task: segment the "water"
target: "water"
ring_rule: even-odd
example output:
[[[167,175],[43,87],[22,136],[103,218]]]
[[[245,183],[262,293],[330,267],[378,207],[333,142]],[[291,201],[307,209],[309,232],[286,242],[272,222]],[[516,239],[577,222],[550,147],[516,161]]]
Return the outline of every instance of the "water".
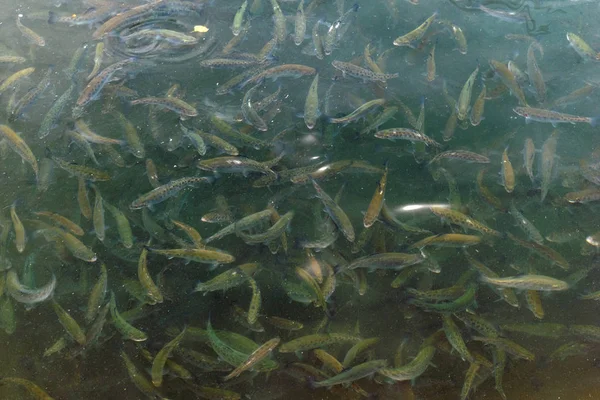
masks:
[[[418,2],[384,0],[362,4],[355,12],[350,2],[305,2],[306,32],[301,45],[293,44],[298,1],[279,2],[287,32],[284,40],[259,59],[257,55],[273,37],[275,23],[270,1],[250,1],[242,20],[250,26],[236,49],[224,55],[239,2],[187,3],[2,2],[0,56],[24,56],[25,62],[0,64],[2,80],[29,66],[37,69],[2,92],[0,122],[16,132],[30,148],[41,170],[37,182],[31,165],[2,141],[2,171],[0,252],[3,270],[12,269],[25,288],[8,283],[1,285],[0,324],[3,344],[0,399],[33,398],[22,386],[33,383],[56,399],[152,398],[345,399],[370,395],[382,399],[459,399],[469,365],[440,333],[443,312],[450,313],[470,354],[479,354],[489,361],[481,363],[469,398],[499,399],[502,387],[507,399],[595,399],[598,335],[596,302],[579,298],[598,290],[595,203],[571,204],[565,194],[594,188],[598,181],[596,128],[585,122],[574,124],[527,123],[512,110],[519,105],[517,89],[521,88],[530,107],[594,118],[597,112],[597,3],[584,1]],[[221,338],[245,355],[270,339],[280,337],[282,345],[306,335],[332,333],[380,339],[346,367],[356,367],[369,360],[386,360],[389,368],[406,366],[428,344],[437,348],[429,366],[411,382],[386,380],[386,370],[371,372],[375,379],[359,378],[352,387],[311,388],[311,384],[335,375],[310,348],[300,354],[273,351],[270,357],[278,363],[276,370],[243,372],[239,380],[222,381],[235,366],[199,367],[181,354],[193,349],[217,360],[214,346],[204,335],[209,319],[215,330],[235,332],[256,342],[249,347]],[[432,235],[453,233],[472,234],[480,243],[468,248],[469,254],[502,278],[535,273],[570,282],[568,291],[537,292],[544,310],[529,311],[525,291],[516,292],[520,308],[511,306],[479,278],[482,272],[471,265],[459,245],[413,249],[409,246]],[[110,311],[99,334],[76,343],[61,324],[51,302],[59,303],[89,335],[94,321],[84,318],[103,263],[107,270],[107,293],[98,300],[103,307],[115,293],[116,309],[148,338],[136,343],[114,325]],[[221,96],[215,91],[246,68],[204,68],[199,61],[219,58],[254,63],[255,74],[276,66],[298,63],[302,75],[250,83]],[[503,368],[494,357],[497,348],[474,339],[482,335],[456,318],[466,311],[485,319],[503,336],[535,354],[533,362],[509,355]],[[193,228],[205,241],[221,228],[272,206],[281,217],[292,210],[292,221],[264,243],[246,243],[241,239],[276,231],[278,226],[271,215],[256,224],[236,223],[228,236],[204,243],[177,228],[174,221]],[[473,107],[485,83],[488,95],[481,124],[472,126],[468,114],[451,135],[443,132],[466,81],[478,65],[468,106]],[[146,160],[155,163],[159,185],[194,176],[215,177],[214,182],[186,186],[149,208],[131,209],[132,202],[153,189]],[[186,334],[169,359],[191,371],[187,380],[167,368],[162,385],[152,387],[150,362],[141,355],[144,349],[153,357],[186,326]],[[132,58],[88,104],[83,98],[98,42],[105,43],[101,71],[119,61]],[[377,129],[405,128],[436,141],[439,146],[375,138],[376,130],[359,133],[392,106],[399,109]],[[420,264],[392,269],[347,268],[355,259],[385,253],[405,253],[419,257]],[[98,166],[68,134],[79,115],[95,134],[124,142],[108,148],[92,143]],[[87,218],[78,198],[79,181],[50,158],[74,168],[92,167],[110,175],[110,180],[83,179],[93,215]],[[362,219],[388,164],[385,204],[396,223],[382,213],[366,235]],[[239,162],[249,159],[263,164],[232,173],[220,167],[216,172],[198,169],[196,162],[229,155]],[[251,275],[226,291],[194,292],[195,287],[228,270]],[[207,256],[211,247],[236,260],[222,264],[164,257],[158,250],[177,249]],[[372,73],[400,74],[383,82],[345,76],[331,65],[334,60],[352,63]],[[205,135],[206,150],[198,149],[183,135],[181,125],[223,138],[238,150],[222,151]],[[306,97],[315,73],[319,73],[317,126],[309,130],[303,120]],[[489,60],[515,64],[524,74],[510,92],[490,67]],[[183,101],[199,115],[180,118],[174,110],[130,102],[148,97]],[[40,124],[54,103],[72,84],[76,87],[46,137],[39,137]],[[55,275],[57,283],[52,296],[32,305],[18,302],[19,292],[45,286]],[[149,248],[147,268],[161,298],[149,298],[140,284],[139,259],[145,245]],[[37,86],[51,66],[50,82],[13,121],[11,105]],[[38,211],[58,213],[84,229],[79,242],[68,241],[64,229]],[[338,29],[331,54],[317,59],[312,34],[315,23],[319,40],[325,40],[332,23]],[[490,160],[484,164],[458,160],[429,161],[437,154],[451,150],[469,151]],[[328,117],[343,117],[374,98],[386,101],[346,125],[330,123]],[[561,324],[559,333],[550,337],[509,331],[508,323],[539,329],[543,323]],[[437,11],[430,28],[416,34],[411,47],[394,47],[393,40],[414,30]],[[521,151],[528,137],[535,143],[534,182],[527,176]],[[536,72],[527,50],[533,41],[535,59],[546,87],[546,100],[528,81]],[[470,218],[448,224],[432,213],[431,205],[451,208]],[[338,203],[322,203],[308,177],[294,172],[294,168],[311,167],[320,188]],[[119,209],[131,228],[133,245],[127,249],[120,230],[109,206]],[[416,301],[416,293],[456,286],[444,300]],[[141,12],[101,34],[98,27],[119,13],[131,13],[134,6]],[[586,348],[562,360],[550,355],[568,341]],[[244,95],[257,84],[251,95],[251,110],[267,124],[261,132],[255,116],[241,115]],[[249,311],[258,304],[260,329],[235,316],[235,310]],[[514,171],[515,190],[503,185],[511,176],[500,176],[504,149]],[[25,229],[25,250],[18,252],[18,233],[10,213],[11,204]],[[342,362],[352,343],[319,346]],[[592,49],[579,55],[566,39],[568,31],[579,36]],[[286,318],[304,326],[292,332],[269,323],[268,317]],[[509,211],[512,202],[530,223],[522,230]],[[347,215],[357,238],[349,243],[340,214]],[[395,278],[412,270],[418,272],[400,287],[390,287]],[[235,128],[237,137],[215,127],[215,117]],[[67,347],[50,356],[43,353],[63,337]],[[74,253],[73,242],[94,255],[86,262]],[[465,33],[466,52],[450,32],[458,27]],[[555,101],[580,88],[586,89],[563,106]],[[290,293],[290,284],[302,288],[307,305]],[[71,73],[65,73],[78,48],[84,51]],[[279,95],[263,109],[256,103],[279,90]],[[543,248],[532,243],[531,229],[541,232]],[[305,250],[307,242],[327,243],[326,249]],[[124,357],[131,359],[138,375],[128,374]],[[68,17],[88,20],[91,26],[69,24]],[[35,33],[20,32],[15,21],[20,12],[22,24]],[[43,36],[46,45],[30,44],[30,35]],[[556,139],[556,152],[543,151],[551,137]],[[494,231],[469,228],[473,219]],[[501,387],[490,374],[504,369]],[[222,224],[208,224],[209,212],[223,220]],[[551,166],[544,181],[542,157]],[[320,290],[327,300],[324,308],[314,290]],[[577,333],[580,325],[590,325],[591,333]],[[149,387],[136,388],[134,379],[143,379]],[[95,186],[105,203],[97,205]],[[546,185],[547,194],[542,202],[540,186]],[[99,212],[104,209],[105,238]],[[83,109],[73,113],[78,97]]]

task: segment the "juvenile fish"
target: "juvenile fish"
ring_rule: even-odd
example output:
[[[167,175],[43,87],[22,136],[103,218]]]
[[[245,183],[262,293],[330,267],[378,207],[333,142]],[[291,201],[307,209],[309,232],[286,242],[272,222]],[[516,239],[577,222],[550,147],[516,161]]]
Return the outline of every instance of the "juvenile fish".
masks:
[[[179,258],[200,263],[211,264],[225,264],[235,262],[235,257],[230,254],[220,250],[207,248],[203,249],[186,248],[178,249],[167,249],[147,248],[151,252],[165,256],[169,258]]]
[[[81,345],[84,345],[86,341],[86,337],[85,334],[79,325],[73,317],[59,305],[56,301],[52,300],[52,306],[58,317],[59,321],[64,328],[67,332],[75,341]]]
[[[15,233],[15,244],[18,252],[22,254],[25,249],[26,243],[26,236],[25,229],[16,211],[16,203],[13,202],[10,208],[10,212],[12,223],[13,228]]]
[[[558,130],[555,130],[546,140],[542,146],[541,163],[541,201],[543,202],[549,190],[553,175],[555,164],[556,152],[558,141]]]
[[[84,233],[83,229],[78,225],[72,221],[65,217],[61,215],[47,211],[39,211],[34,213],[35,215],[47,218],[59,225],[61,227],[66,229],[75,235],[82,236]]]
[[[6,274],[6,289],[12,298],[18,302],[31,305],[48,300],[53,296],[57,281],[55,275],[53,274],[49,282],[45,285],[39,288],[31,288],[24,285],[20,282],[17,272],[13,267]]]
[[[572,124],[581,123],[588,123],[593,127],[597,126],[600,117],[586,117],[567,114],[549,110],[529,107],[517,107],[512,110],[520,116],[524,117],[527,123],[534,121],[551,124],[555,127],[560,123],[568,123]]]
[[[92,101],[97,99],[105,85],[113,80],[113,75],[135,61],[132,59],[127,59],[115,63],[107,67],[100,72],[89,82],[81,93],[76,102],[76,106],[73,110],[73,115],[76,119],[82,114],[84,107],[88,105]]]
[[[276,164],[280,160],[284,153],[276,159],[265,162],[260,162],[242,157],[221,157],[199,161],[197,165],[199,169],[210,171],[217,173],[241,173],[245,175],[250,172],[260,173],[276,177],[277,175],[270,167]]]
[[[148,338],[147,334],[136,328],[127,322],[120,314],[117,309],[115,297],[114,292],[111,292],[110,306],[110,310],[114,326],[124,338],[130,340],[138,342],[144,341]]]
[[[176,337],[164,345],[162,349],[158,352],[154,358],[152,363],[151,374],[152,382],[155,387],[160,387],[162,384],[164,369],[164,367],[170,355],[175,348],[178,347],[180,343],[183,339],[186,332],[186,327]]]
[[[416,48],[418,43],[420,42],[431,25],[435,20],[438,14],[436,11],[419,26],[410,32],[406,34],[395,39],[393,43],[396,46],[407,46],[412,48]]]
[[[212,183],[212,178],[208,177],[184,177],[170,182],[154,189],[135,200],[130,205],[130,209],[139,209],[147,207],[151,208],[155,205],[160,203],[174,196],[182,190],[188,187],[194,187],[199,184],[204,183]]]
[[[229,374],[224,378],[224,381],[227,381],[238,376],[245,371],[251,369],[255,365],[264,359],[278,346],[280,342],[280,338],[276,337],[266,342],[258,348],[248,356],[247,360],[238,366]]]
[[[124,213],[117,208],[104,201],[103,204],[105,208],[109,210],[115,220],[117,226],[117,230],[119,234],[119,238],[124,247],[128,249],[133,247],[133,234],[128,220]]]
[[[194,117],[198,115],[198,111],[194,107],[182,100],[175,97],[166,97],[162,98],[158,97],[147,97],[134,100],[129,103],[133,105],[142,104],[154,106],[172,111],[179,115],[182,118],[189,118]]]
[[[29,67],[18,71],[11,75],[5,79],[0,84],[0,94],[1,94],[8,89],[14,86],[20,80],[30,75],[35,72],[35,68]]]
[[[244,22],[245,15],[248,4],[248,0],[244,0],[242,4],[235,14],[231,29],[234,36],[238,36],[241,33]]]
[[[503,185],[507,193],[511,193],[514,191],[516,180],[515,182],[515,177],[514,170],[510,161],[508,157],[507,150],[508,152],[508,146],[504,151],[502,155],[501,173]]]
[[[342,72],[343,76],[350,76],[361,79],[366,82],[367,81],[376,81],[385,82],[389,79],[400,77],[398,73],[392,74],[377,73],[367,69],[358,66],[354,64],[336,60],[332,62],[332,66],[338,70]]]
[[[504,84],[519,101],[522,106],[528,107],[528,105],[524,94],[515,77],[505,64],[495,60],[490,60],[490,66],[496,73]]]
[[[464,161],[469,162],[485,164],[490,163],[490,159],[483,155],[468,151],[464,150],[449,150],[438,154],[430,162],[430,164],[443,159],[447,159]]]
[[[412,129],[406,128],[390,128],[392,129],[387,129],[376,132],[374,136],[381,139],[396,140],[406,140],[417,143],[418,142],[424,143],[425,145],[439,148],[443,147],[439,143],[427,136],[423,133]]]
[[[301,45],[304,40],[304,37],[306,33],[306,17],[304,11],[304,0],[300,0],[296,13],[295,20],[294,42],[297,46]]]
[[[92,70],[88,76],[87,79],[88,80],[92,79],[98,72],[99,71],[102,64],[104,51],[104,42],[99,42],[96,46],[95,50],[94,61],[94,65]]]
[[[513,202],[511,202],[509,212],[513,217],[517,223],[520,228],[527,234],[530,239],[539,244],[541,244],[544,242],[544,238],[534,225],[518,210]]]
[[[504,338],[496,337],[493,338],[489,337],[484,337],[474,336],[471,340],[479,341],[484,343],[493,345],[504,351],[517,357],[525,359],[529,361],[535,361],[535,355],[531,352],[523,347],[514,342]]]
[[[457,115],[459,120],[462,121],[466,119],[468,112],[470,108],[470,103],[472,92],[473,87],[476,78],[479,72],[479,67],[478,65],[469,77],[463,86],[457,104]]]
[[[351,343],[353,344],[358,342],[362,339],[351,335],[334,333],[328,334],[314,334],[300,337],[285,343],[280,346],[279,351],[281,353],[286,353],[299,352],[336,344],[345,343]]]
[[[252,96],[254,92],[258,89],[258,86],[254,86],[247,91],[242,101],[242,107],[241,105],[242,114],[246,122],[254,127],[260,131],[267,131],[268,129],[267,123],[261,117],[258,112],[254,107],[252,101]]]
[[[104,301],[107,289],[108,278],[107,274],[107,270],[105,264],[101,264],[101,274],[96,283],[93,287],[90,293],[88,300],[85,318],[88,323],[95,319]]]
[[[17,15],[16,24],[19,30],[28,41],[40,47],[44,47],[46,43],[44,38],[38,34],[31,29],[25,26],[21,22],[22,14]]]
[[[358,119],[363,117],[366,114],[372,111],[373,108],[385,105],[386,99],[375,99],[363,104],[351,113],[345,116],[338,118],[328,118],[328,122],[335,124],[347,124]]]
[[[387,184],[388,168],[388,164],[386,161],[385,166],[385,171],[382,177],[378,183],[377,187],[368,207],[363,219],[363,224],[365,228],[369,228],[376,222],[378,218],[384,203],[385,193],[386,188]]]
[[[530,83],[532,84],[535,90],[536,98],[540,104],[546,102],[546,87],[544,79],[541,71],[538,65],[536,60],[534,51],[536,47],[540,47],[538,43],[536,46],[536,42],[532,42],[529,47],[527,53],[527,70]]]
[[[532,183],[535,181],[533,170],[533,165],[536,151],[534,141],[530,138],[526,138],[523,151],[524,161],[524,166],[527,173]]]
[[[319,80],[319,74],[317,73],[314,78],[309,89],[305,102],[304,111],[304,121],[308,129],[312,130],[316,124],[318,118],[320,113],[319,110],[318,84]],[[301,0],[301,3],[305,0]]]
[[[423,345],[416,356],[408,363],[402,366],[395,368],[384,368],[378,371],[381,374],[395,381],[404,381],[413,380],[422,375],[429,366],[432,359],[435,354],[436,350],[435,346],[429,345]]]
[[[470,115],[470,121],[472,126],[478,126],[483,119],[484,110],[485,106],[485,102],[487,93],[487,89],[485,84],[483,83],[481,91],[474,103]]]
[[[441,218],[448,223],[461,226],[464,228],[469,229],[475,230],[485,234],[488,234],[500,237],[503,236],[500,232],[492,229],[470,217],[458,211],[442,207],[437,207],[433,206],[435,207],[430,207],[431,212]]]
[[[31,165],[32,169],[33,169],[37,179],[39,171],[37,160],[30,148],[27,144],[13,129],[6,125],[0,125],[0,135],[6,139],[9,146],[12,150],[16,153],[26,162]]]
[[[495,278],[487,276],[481,276],[482,281],[499,287],[512,288],[523,290],[552,291],[558,291],[567,290],[569,287],[568,283],[554,278],[542,275],[520,275],[522,276],[517,276],[501,278]]]
[[[374,360],[365,362],[348,369],[330,378],[316,382],[311,382],[311,387],[327,387],[340,384],[347,384],[371,375],[387,367],[387,360],[382,359],[380,360]]]
[[[317,195],[323,204],[326,212],[331,218],[347,240],[351,242],[355,241],[355,232],[351,222],[346,214],[332,198],[326,193],[322,189],[312,177],[311,179],[312,183],[317,193]]]
[[[598,53],[594,50],[580,37],[573,33],[569,32],[565,35],[571,47],[585,60],[598,60]]]

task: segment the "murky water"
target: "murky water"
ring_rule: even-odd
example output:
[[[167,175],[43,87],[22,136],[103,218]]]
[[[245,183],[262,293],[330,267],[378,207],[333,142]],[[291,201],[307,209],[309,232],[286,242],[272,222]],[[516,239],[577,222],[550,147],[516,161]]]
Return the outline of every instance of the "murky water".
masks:
[[[583,0],[423,1],[381,0],[356,4],[346,1],[119,2],[70,0],[63,2],[2,2],[0,17],[0,152],[1,162],[0,307],[0,398],[108,399],[166,398],[251,399],[342,399],[368,397],[384,399],[593,399],[599,397],[597,293],[600,288],[597,249],[600,239],[595,202],[600,199],[600,173],[597,132],[599,67],[598,4]],[[233,379],[224,377],[264,351],[263,356]],[[555,353],[569,343],[571,352]],[[264,343],[279,343],[266,351]]]

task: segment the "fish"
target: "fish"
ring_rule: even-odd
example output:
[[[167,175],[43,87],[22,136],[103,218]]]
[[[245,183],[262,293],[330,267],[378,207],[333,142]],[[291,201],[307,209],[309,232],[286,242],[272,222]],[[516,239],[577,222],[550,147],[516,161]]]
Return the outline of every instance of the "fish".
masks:
[[[94,65],[91,72],[90,73],[87,77],[86,80],[91,80],[99,71],[103,61],[104,47],[104,42],[98,42],[95,49],[94,61]]]
[[[244,0],[243,2],[236,12],[231,27],[232,32],[234,36],[238,36],[241,32],[242,31],[242,27],[244,24],[245,15],[248,4],[248,0]]]
[[[532,42],[529,47],[527,53],[527,68],[529,80],[534,87],[537,101],[542,104],[546,102],[546,87],[545,83],[544,78],[536,60],[535,55],[536,42]]]
[[[352,224],[346,213],[341,208],[317,183],[314,178],[310,178],[318,197],[322,202],[326,212],[331,218],[347,240],[352,243],[355,239],[355,232]]]
[[[36,45],[40,47],[44,47],[46,45],[46,41],[43,37],[36,33],[31,29],[27,27],[22,24],[21,19],[23,15],[19,13],[16,19],[16,23],[17,27],[24,37],[31,43]]]
[[[373,108],[385,105],[386,99],[374,99],[363,104],[349,114],[345,116],[337,118],[332,117],[328,118],[328,122],[335,124],[347,124],[361,118],[366,114],[372,111]]]
[[[26,111],[44,92],[50,85],[51,81],[51,76],[54,71],[54,69],[51,65],[47,70],[43,77],[37,85],[32,88],[16,102],[12,108],[11,107],[10,114],[8,120],[9,122],[13,122],[20,118],[24,115]]]
[[[318,118],[320,114],[319,109],[318,85],[319,79],[319,74],[317,73],[310,86],[307,95],[305,102],[304,111],[304,120],[305,124],[309,130],[312,130],[315,126]],[[301,4],[304,2],[301,0]]]
[[[552,179],[555,166],[555,159],[559,132],[555,129],[542,146],[542,151],[540,164],[541,174],[541,200],[543,202],[549,190]]]
[[[490,159],[486,156],[472,152],[463,150],[448,150],[438,154],[430,161],[430,165],[440,160],[444,159],[457,160],[481,164],[486,164],[490,163]]]
[[[507,193],[511,193],[514,191],[516,183],[514,170],[510,161],[508,157],[508,146],[504,151],[502,155],[501,173],[502,181],[504,187]]]
[[[35,304],[46,301],[52,298],[56,287],[57,281],[56,277],[53,273],[50,280],[44,286],[37,288],[33,288],[26,286],[20,282],[19,278],[15,269],[10,269],[6,274],[6,283],[5,283],[7,292],[13,299],[20,303],[23,303],[29,305]]]
[[[270,0],[272,5],[274,26],[274,36],[277,40],[278,43],[282,43],[285,41],[287,34],[286,22],[286,18],[283,13],[277,1],[278,0]]]
[[[568,123],[572,124],[581,123],[588,123],[593,127],[597,126],[600,117],[586,117],[573,115],[549,110],[527,107],[517,107],[512,110],[518,115],[524,117],[527,123],[533,121],[552,124],[553,127],[557,127],[558,123]]]
[[[101,274],[96,283],[93,287],[90,293],[88,300],[85,318],[88,323],[93,321],[96,317],[101,308],[104,301],[107,289],[108,277],[107,270],[105,264],[101,264]]]
[[[382,177],[378,182],[377,187],[373,196],[365,213],[363,220],[363,224],[365,228],[370,228],[378,219],[385,200],[385,193],[387,184],[388,170],[388,163],[386,162],[384,166],[385,167],[385,171]]]
[[[511,92],[518,100],[521,106],[529,107],[524,94],[516,79],[516,78],[504,63],[494,60],[490,60],[489,63],[491,67],[500,78],[502,82]]]
[[[169,258],[181,258],[190,261],[201,263],[218,265],[219,264],[227,264],[235,261],[235,257],[227,252],[216,249],[210,249],[206,248],[200,249],[191,248],[169,249],[147,248],[150,252],[165,256]]]
[[[470,121],[472,126],[478,126],[484,118],[483,115],[484,114],[485,102],[487,93],[487,89],[485,84],[483,83],[481,91],[474,103],[470,113]]]
[[[424,134],[418,131],[408,128],[389,128],[391,129],[380,130],[376,132],[374,136],[379,139],[398,140],[407,140],[416,143],[423,143],[428,146],[431,146],[435,148],[441,148],[442,145]]]
[[[34,73],[36,69],[33,67],[29,67],[24,69],[23,69],[16,72],[11,75],[3,80],[0,84],[0,95],[8,89],[13,87],[21,80],[25,78]]]
[[[151,208],[155,205],[160,203],[178,194],[182,190],[189,187],[197,187],[197,185],[205,183],[212,183],[213,179],[209,177],[186,177],[174,180],[166,184],[162,185],[139,197],[130,204],[129,208],[133,210],[138,209],[147,208],[145,207]]]
[[[279,344],[281,340],[278,336],[269,340],[259,347],[253,352],[248,356],[247,360],[238,366],[231,372],[227,376],[222,379],[225,381],[227,381],[238,376],[245,371],[252,368],[256,364],[268,356]]]
[[[182,100],[175,97],[166,97],[162,98],[156,97],[147,97],[134,100],[130,102],[131,105],[135,105],[142,104],[155,106],[159,108],[163,108],[174,112],[182,118],[189,118],[194,117],[198,115],[198,111],[194,107]]]
[[[95,194],[94,201],[93,211],[92,216],[92,220],[96,236],[101,242],[104,241],[106,228],[104,210],[104,202],[100,192],[96,185],[92,185]]]
[[[517,209],[513,201],[510,205],[509,212],[513,217],[517,223],[518,226],[527,234],[530,239],[539,244],[544,243],[544,238],[534,225]]]
[[[15,242],[16,248],[19,253],[23,253],[25,249],[26,243],[26,234],[24,226],[19,217],[16,211],[16,202],[13,202],[10,208],[10,212],[12,223],[13,228],[15,233]]]
[[[67,90],[54,102],[44,117],[40,125],[38,132],[38,138],[42,139],[49,135],[51,131],[57,124],[59,120],[63,110],[65,106],[70,100],[74,93],[76,88],[76,84],[71,84]]]
[[[408,248],[413,249],[420,249],[428,246],[441,247],[466,247],[476,245],[481,243],[481,237],[473,235],[459,234],[439,234],[427,237],[413,244]]]
[[[600,200],[600,190],[595,188],[587,189],[575,192],[572,192],[565,194],[564,199],[570,203],[575,204],[583,204]]]
[[[145,341],[149,338],[146,333],[136,328],[125,320],[119,312],[117,308],[114,292],[111,292],[110,305],[110,310],[114,326],[117,330],[122,335],[124,339],[131,340],[137,342],[141,342]]]
[[[205,282],[198,282],[193,291],[196,292],[203,292],[203,294],[213,291],[221,290],[225,291],[229,289],[240,285],[247,281],[249,277],[251,277],[258,267],[254,262],[249,264],[244,264],[230,269]]]
[[[258,89],[258,85],[249,89],[244,96],[242,103],[242,113],[246,122],[254,127],[260,131],[268,131],[268,125],[258,113],[258,111],[253,107],[252,98],[253,93]]]
[[[153,360],[152,363],[151,373],[152,383],[155,387],[161,387],[163,379],[164,367],[170,355],[176,347],[178,347],[183,339],[186,332],[186,327],[174,338],[163,346],[156,355]]]
[[[493,229],[458,211],[442,207],[433,206],[428,209],[447,223],[458,225],[466,229],[470,229],[478,231],[482,233],[500,237],[504,236],[501,233]]]
[[[487,276],[481,276],[482,281],[499,287],[512,288],[523,290],[550,291],[561,291],[566,290],[570,287],[567,282],[547,276],[541,275],[523,275],[519,276],[516,276],[500,278],[501,277],[495,278]]]
[[[518,344],[505,338],[497,337],[492,338],[488,337],[473,336],[472,340],[478,341],[495,346],[500,349],[519,358],[522,358],[529,361],[535,361],[535,355],[531,352]]]
[[[85,107],[91,102],[95,100],[99,97],[102,90],[109,82],[113,81],[113,77],[115,73],[123,69],[136,60],[132,58],[116,62],[105,68],[92,78],[80,94],[76,102],[76,105],[73,110],[73,117],[76,118],[80,117]]]
[[[371,375],[387,367],[388,361],[384,359],[373,360],[362,363],[352,367],[328,379],[310,383],[311,387],[327,387],[340,384],[347,384]]]
[[[84,345],[86,341],[86,337],[84,332],[80,326],[72,316],[59,305],[56,301],[52,300],[52,305],[54,310],[58,317],[59,321],[71,338],[81,345]]]
[[[341,333],[327,333],[323,334],[313,334],[299,337],[283,344],[279,348],[279,353],[285,353],[300,352],[330,345],[344,343],[351,343],[353,344],[359,342],[361,339],[355,336]]]
[[[306,32],[306,17],[304,11],[304,0],[300,0],[297,9],[295,19],[294,42],[296,46],[301,45],[304,39]]]
[[[399,367],[393,368],[384,368],[378,371],[379,373],[390,379],[397,381],[404,381],[413,380],[422,375],[429,366],[432,359],[436,352],[435,346],[424,344],[419,350],[416,356],[408,363]]]
[[[38,179],[39,171],[37,160],[31,149],[28,145],[12,128],[7,125],[0,125],[0,136],[5,138],[10,148],[22,158],[22,160],[30,164],[36,176],[36,180]]]
[[[407,46],[413,48],[417,48],[417,43],[421,41],[427,31],[437,17],[438,13],[436,12],[429,17],[420,25],[416,28],[408,33],[397,38],[392,42],[396,46]]]
[[[351,63],[334,60],[331,64],[334,68],[342,72],[343,76],[349,76],[361,79],[365,82],[368,81],[374,81],[385,82],[389,79],[400,77],[398,73],[389,74],[381,73],[377,73],[367,69],[361,67]]]
[[[459,329],[455,322],[453,320],[451,315],[443,314],[442,316],[443,326],[444,332],[448,341],[451,345],[454,350],[456,350],[459,355],[462,359],[472,363],[476,361],[467,348]]]
[[[433,82],[436,78],[436,69],[435,54],[436,42],[432,46],[429,52],[429,54],[427,60],[426,78],[428,82]]]
[[[530,179],[533,184],[535,181],[535,177],[533,171],[533,167],[536,151],[534,141],[530,138],[526,138],[523,151],[524,160],[523,164],[525,168],[526,172]]]
[[[298,64],[283,64],[265,70],[251,77],[240,84],[240,88],[242,88],[249,84],[260,85],[265,79],[276,80],[285,77],[296,78],[304,76],[316,75],[316,68]]]
[[[456,106],[458,120],[462,121],[467,118],[467,114],[470,109],[470,105],[472,90],[477,76],[479,72],[479,64],[471,74],[463,86]]]
[[[0,385],[9,384],[15,384],[21,386],[29,392],[35,398],[39,400],[53,400],[53,398],[42,389],[38,385],[31,381],[23,378],[13,377],[3,377],[0,381]]]
[[[325,55],[330,55],[338,42],[342,39],[344,34],[348,28],[350,19],[359,8],[359,4],[354,4],[349,10],[345,12],[335,21],[330,25],[323,40],[323,50]]]
[[[582,38],[575,34],[571,32],[567,32],[566,37],[570,45],[579,55],[584,61],[591,60],[599,60],[598,53],[589,46]]]
[[[278,158],[264,162],[260,162],[243,157],[238,157],[226,156],[202,160],[198,161],[197,167],[203,170],[210,171],[217,173],[241,173],[246,176],[249,172],[261,173],[275,177],[278,175],[270,168],[274,165],[277,164],[284,154],[283,152]]]

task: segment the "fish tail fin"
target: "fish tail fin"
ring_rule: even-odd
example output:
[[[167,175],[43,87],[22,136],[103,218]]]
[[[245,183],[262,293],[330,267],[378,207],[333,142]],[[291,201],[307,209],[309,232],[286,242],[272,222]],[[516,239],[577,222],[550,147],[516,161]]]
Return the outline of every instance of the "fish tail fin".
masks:
[[[599,126],[598,125],[600,121],[600,116],[597,116],[590,119],[590,125],[593,127]]]
[[[48,24],[55,24],[57,21],[58,17],[56,13],[52,11],[49,11]]]

